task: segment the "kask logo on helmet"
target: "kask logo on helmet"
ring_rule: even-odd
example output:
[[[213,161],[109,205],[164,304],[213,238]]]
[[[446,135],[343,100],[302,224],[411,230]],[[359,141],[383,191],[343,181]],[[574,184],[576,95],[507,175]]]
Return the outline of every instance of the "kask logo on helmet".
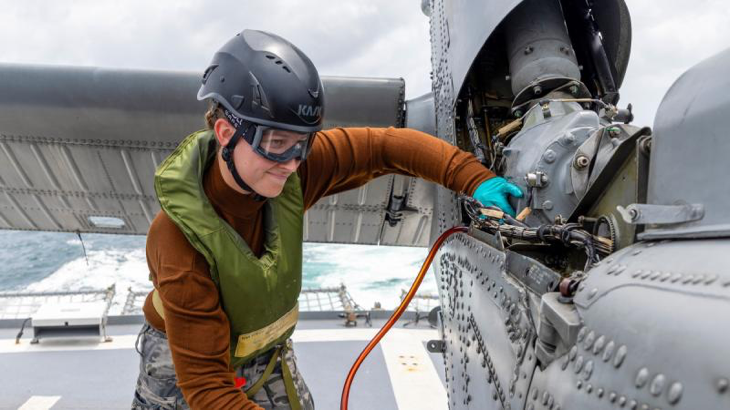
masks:
[[[308,117],[321,117],[322,107],[320,106],[313,106],[301,104],[298,107],[297,115],[301,117],[303,116]]]

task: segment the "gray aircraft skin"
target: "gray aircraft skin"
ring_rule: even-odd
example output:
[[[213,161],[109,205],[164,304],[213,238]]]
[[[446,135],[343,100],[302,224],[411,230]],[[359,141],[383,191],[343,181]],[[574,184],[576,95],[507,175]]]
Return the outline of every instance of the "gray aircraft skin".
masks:
[[[327,126],[406,126],[426,131],[475,154],[486,166],[521,187],[526,196],[511,202],[521,217],[511,219],[443,188],[416,179],[397,176],[382,177],[357,190],[325,198],[307,213],[304,240],[314,242],[426,246],[452,226],[469,224],[469,231],[449,237],[434,261],[441,302],[438,325],[440,337],[428,346],[444,358],[449,409],[730,409],[730,274],[724,257],[730,253],[730,191],[727,184],[730,118],[730,49],[702,62],[680,77],[665,96],[652,128],[632,125],[631,107],[619,108],[619,91],[630,56],[631,24],[624,0],[513,0],[432,0],[422,2],[422,11],[429,16],[432,53],[432,93],[405,102],[403,80],[326,77]],[[185,135],[200,127],[204,105],[194,100],[200,74],[15,65],[0,66],[0,229],[144,234],[158,209],[152,185],[154,169]]]

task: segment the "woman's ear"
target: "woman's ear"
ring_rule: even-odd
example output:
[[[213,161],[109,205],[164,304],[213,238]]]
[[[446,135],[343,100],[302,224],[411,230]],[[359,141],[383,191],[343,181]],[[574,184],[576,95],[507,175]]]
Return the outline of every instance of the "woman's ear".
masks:
[[[218,118],[214,124],[214,132],[219,143],[221,147],[227,146],[229,142],[235,133],[235,129],[226,119]]]

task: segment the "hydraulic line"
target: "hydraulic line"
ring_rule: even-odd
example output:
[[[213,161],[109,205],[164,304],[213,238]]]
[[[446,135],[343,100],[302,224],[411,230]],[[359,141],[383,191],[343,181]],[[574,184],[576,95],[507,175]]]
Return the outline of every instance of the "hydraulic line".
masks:
[[[447,237],[458,232],[467,232],[468,228],[464,226],[457,226],[449,229],[442,234],[436,241],[432,247],[418,275],[414,281],[409,291],[397,309],[382,328],[368,344],[356,360],[350,370],[343,387],[340,409],[347,410],[350,389],[356,373],[364,360],[400,317],[404,312],[418,289],[424,278],[427,271],[435,257],[436,252]]]

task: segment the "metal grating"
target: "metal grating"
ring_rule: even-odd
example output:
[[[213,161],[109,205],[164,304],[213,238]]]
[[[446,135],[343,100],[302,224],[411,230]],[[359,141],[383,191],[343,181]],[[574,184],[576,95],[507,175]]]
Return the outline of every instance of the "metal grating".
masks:
[[[105,314],[107,314],[116,293],[115,286],[102,290],[76,291],[66,292],[4,292],[0,293],[0,320],[11,319],[25,319],[30,317],[43,305],[50,302],[71,302],[75,303],[86,302],[107,301],[107,306]]]
[[[128,291],[124,306],[122,310],[121,315],[142,315],[144,303],[147,296],[150,292],[149,290],[141,291],[133,291],[131,287],[128,290]]]
[[[344,284],[339,287],[331,288],[303,288],[299,297],[299,310],[303,312],[308,311],[345,311],[349,312],[355,310],[363,310],[351,297]]]
[[[427,313],[431,311],[434,307],[440,306],[438,294],[416,294],[408,305],[407,310],[414,311],[417,313]],[[402,301],[408,292],[402,289],[400,299]]]

